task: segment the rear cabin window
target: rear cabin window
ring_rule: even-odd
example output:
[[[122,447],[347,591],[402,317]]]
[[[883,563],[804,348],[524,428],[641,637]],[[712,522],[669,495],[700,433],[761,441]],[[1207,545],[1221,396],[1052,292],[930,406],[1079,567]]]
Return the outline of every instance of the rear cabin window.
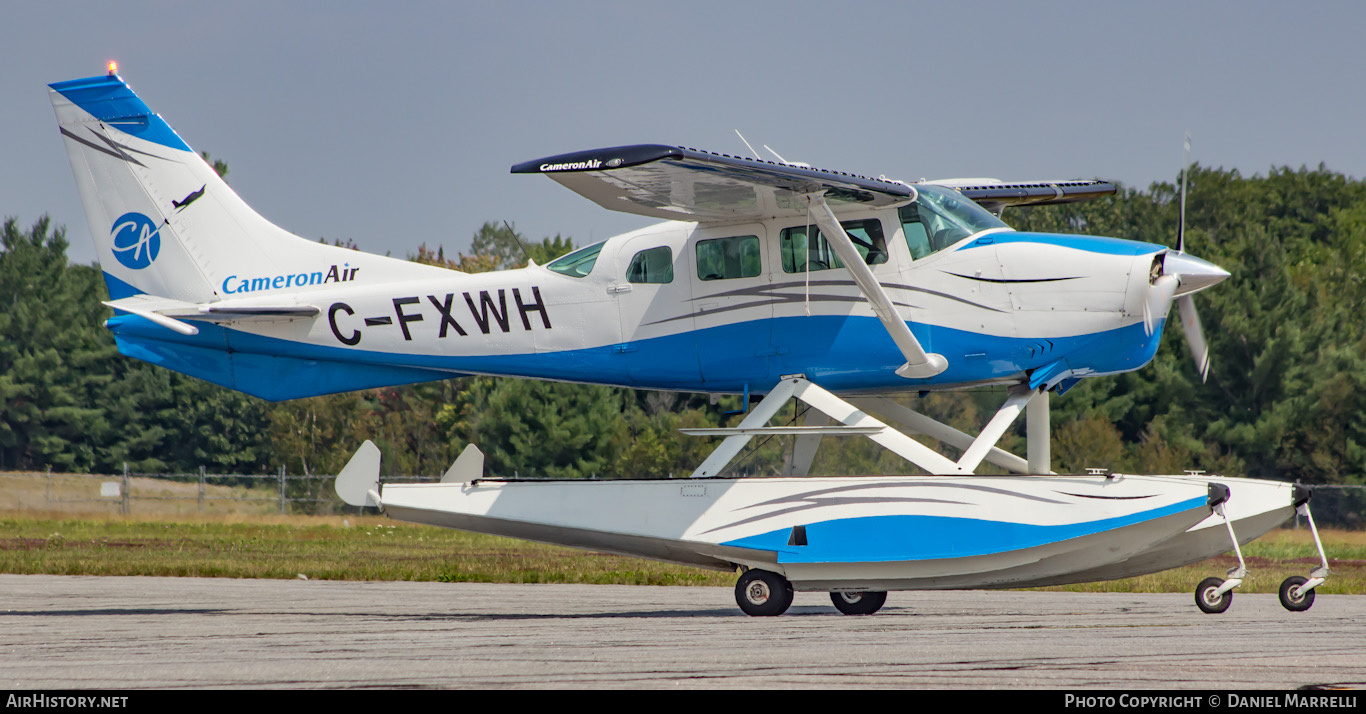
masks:
[[[787,274],[846,267],[815,225],[787,228],[782,231],[780,240],[783,269]],[[840,222],[866,264],[875,265],[887,262],[888,256],[881,222],[875,219]],[[807,241],[808,230],[814,234],[814,240]]]
[[[756,277],[762,272],[760,243],[757,236],[750,235],[715,239],[699,240],[696,245],[697,270],[698,278],[704,281],[711,280]]]
[[[673,261],[671,249],[667,245],[639,251],[633,258],[628,267],[626,278],[629,283],[649,283],[660,284],[671,283],[673,279]]]

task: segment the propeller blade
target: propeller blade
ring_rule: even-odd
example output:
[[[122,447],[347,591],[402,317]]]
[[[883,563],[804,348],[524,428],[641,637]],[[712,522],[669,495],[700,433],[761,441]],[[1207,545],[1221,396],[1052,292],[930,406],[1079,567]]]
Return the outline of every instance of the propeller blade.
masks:
[[[1210,357],[1207,343],[1203,331],[1202,325],[1195,307],[1194,299],[1189,295],[1183,295],[1177,299],[1178,312],[1184,333],[1202,379],[1202,383],[1206,381],[1210,366]]]
[[[1170,275],[1163,275],[1155,280],[1150,286],[1149,293],[1144,303],[1144,320],[1145,334],[1150,337],[1155,331],[1158,320],[1165,318],[1169,312],[1173,298],[1180,282],[1176,276]]]
[[[1176,253],[1184,253],[1184,229],[1186,205],[1187,176],[1190,160],[1190,136],[1187,132],[1184,145],[1185,151],[1181,176],[1181,189],[1179,201],[1179,217],[1176,247]]]

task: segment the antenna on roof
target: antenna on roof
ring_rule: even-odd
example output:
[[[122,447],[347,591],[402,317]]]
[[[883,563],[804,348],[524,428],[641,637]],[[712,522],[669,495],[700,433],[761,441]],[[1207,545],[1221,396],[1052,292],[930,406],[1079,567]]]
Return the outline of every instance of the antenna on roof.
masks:
[[[754,158],[758,159],[759,155],[747,141],[740,132],[736,128],[735,132],[750,151]]]
[[[763,147],[778,158],[781,163],[791,166],[810,168],[810,164],[803,162],[789,162],[782,157],[775,151],[766,145]]]
[[[1190,161],[1191,139],[1189,132],[1185,135],[1183,163],[1181,174],[1181,182],[1179,204],[1179,216],[1176,251],[1180,253],[1184,253],[1184,228],[1186,208],[1187,177]]]
[[[517,235],[515,229],[505,220],[503,220],[504,226],[508,229],[510,238],[521,250],[521,251],[528,262],[528,267],[535,265],[525,246]]]

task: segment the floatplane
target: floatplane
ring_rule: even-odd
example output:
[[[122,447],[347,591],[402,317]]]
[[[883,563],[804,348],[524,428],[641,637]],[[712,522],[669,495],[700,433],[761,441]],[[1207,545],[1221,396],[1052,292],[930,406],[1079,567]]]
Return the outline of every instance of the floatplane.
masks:
[[[735,600],[748,615],[779,615],[799,591],[826,591],[843,614],[873,614],[892,590],[1027,587],[1127,577],[1189,564],[1233,549],[1240,566],[1198,584],[1195,601],[1205,612],[1223,612],[1247,573],[1239,547],[1301,512],[1313,527],[1308,490],[1293,484],[1209,475],[1055,474],[1049,455],[1049,399],[1080,381],[1140,369],[1152,359],[1174,302],[1202,376],[1210,364],[1193,297],[1229,274],[1177,247],[1104,237],[1019,232],[1000,220],[1004,208],[1087,200],[1115,192],[1113,183],[1089,180],[1010,183],[985,179],[905,182],[665,145],[620,146],[552,156],[512,166],[514,174],[541,174],[607,208],[662,221],[578,250],[545,265],[475,275],[321,244],[278,228],[250,208],[111,68],[109,74],[50,85],[51,97],[116,315],[106,322],[123,354],[273,401],[479,374],[743,397],[745,415],[735,427],[684,431],[724,439],[688,478],[552,481],[485,477],[478,448],[469,446],[438,484],[379,484],[379,449],[366,441],[335,482],[346,503],[377,507],[395,519],[739,572]],[[984,387],[1004,388],[1004,403],[976,435],[961,432],[891,399],[891,395]],[[822,438],[867,437],[924,476],[810,476]],[[795,439],[782,477],[736,478],[728,468],[753,437],[775,435]],[[1308,609],[1329,568],[1285,580],[1280,599],[1289,610]],[[1001,450],[996,443],[1023,412],[1027,447],[1024,457]],[[770,424],[789,401],[800,405],[801,424]],[[955,461],[925,444],[937,441],[961,454]],[[1010,474],[978,475],[984,462]]]

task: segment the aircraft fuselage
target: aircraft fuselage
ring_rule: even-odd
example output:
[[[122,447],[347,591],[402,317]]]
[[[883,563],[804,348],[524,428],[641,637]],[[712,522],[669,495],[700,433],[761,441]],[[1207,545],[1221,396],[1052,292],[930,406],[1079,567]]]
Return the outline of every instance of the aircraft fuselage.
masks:
[[[129,347],[147,339],[184,344],[225,343],[234,351],[316,363],[319,370],[345,363],[347,375],[367,371],[377,383],[420,381],[454,373],[494,374],[667,390],[720,393],[763,392],[783,375],[801,374],[835,392],[946,388],[966,384],[1021,381],[1043,369],[1053,381],[1137,369],[1153,358],[1161,331],[1144,329],[1143,295],[1159,245],[1117,239],[988,230],[915,260],[896,208],[877,211],[841,212],[841,223],[881,224],[885,258],[869,266],[928,350],[945,355],[950,367],[934,378],[907,380],[893,373],[904,360],[844,269],[821,265],[792,233],[806,228],[789,220],[715,227],[674,221],[655,225],[606,240],[585,275],[559,273],[544,266],[477,274],[432,272],[429,279],[369,283],[364,271],[340,266],[337,281],[310,275],[234,281],[223,305],[269,301],[277,289],[321,310],[315,319],[213,326],[196,336],[179,336],[130,315],[113,319],[111,327]],[[271,398],[307,396],[319,387],[288,381],[257,390],[240,367],[231,376],[236,387]],[[741,243],[744,254],[726,271],[715,247]]]

